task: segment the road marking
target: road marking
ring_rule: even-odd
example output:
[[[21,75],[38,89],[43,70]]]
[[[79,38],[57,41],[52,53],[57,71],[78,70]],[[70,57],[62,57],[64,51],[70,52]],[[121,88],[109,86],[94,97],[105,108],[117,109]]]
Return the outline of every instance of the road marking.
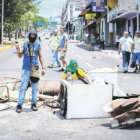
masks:
[[[80,60],[81,59],[83,58],[81,56],[77,54],[77,56]]]
[[[94,69],[94,68],[90,63],[86,63],[90,68]]]
[[[5,47],[0,47],[0,51],[8,49],[12,47],[14,47],[14,45],[10,45]]]

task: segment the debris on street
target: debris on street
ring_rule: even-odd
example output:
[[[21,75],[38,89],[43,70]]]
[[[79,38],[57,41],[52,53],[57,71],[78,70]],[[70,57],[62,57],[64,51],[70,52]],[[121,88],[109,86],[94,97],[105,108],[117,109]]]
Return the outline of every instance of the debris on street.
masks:
[[[110,116],[114,118],[111,121],[111,128],[124,128],[130,126],[136,125],[136,119],[139,118],[140,118],[140,98],[132,98],[128,99],[118,99],[113,101],[109,103],[104,107],[104,111],[112,115]]]

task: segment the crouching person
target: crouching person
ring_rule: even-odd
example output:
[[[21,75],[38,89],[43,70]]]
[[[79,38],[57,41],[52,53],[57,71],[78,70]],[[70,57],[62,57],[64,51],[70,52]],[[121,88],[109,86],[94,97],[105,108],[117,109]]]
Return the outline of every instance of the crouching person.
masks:
[[[39,58],[42,68],[42,75],[46,74],[45,73],[45,70],[43,60],[41,49],[41,48],[40,44],[36,41],[37,35],[38,34],[34,31],[31,31],[29,34],[29,42],[25,42],[22,48],[20,51],[19,44],[16,45],[17,54],[19,58],[22,58],[23,55],[23,63],[22,70],[21,83],[19,93],[18,103],[17,107],[16,112],[19,113],[22,111],[22,106],[25,99],[26,92],[29,82],[30,81],[31,81],[32,93],[31,108],[33,111],[37,111],[38,110],[36,105],[37,103],[36,96],[37,98],[38,88],[39,80],[39,76],[37,77],[36,73],[34,73],[32,79],[31,77],[31,73],[36,72],[39,74],[38,72],[39,68],[39,64],[38,60]]]
[[[71,59],[68,66],[66,68],[63,73],[63,74],[62,78],[66,80],[78,80],[78,79],[83,81],[83,82],[87,84],[91,84],[92,82],[92,81],[86,73],[79,67],[78,68],[78,64],[76,60],[75,59]]]

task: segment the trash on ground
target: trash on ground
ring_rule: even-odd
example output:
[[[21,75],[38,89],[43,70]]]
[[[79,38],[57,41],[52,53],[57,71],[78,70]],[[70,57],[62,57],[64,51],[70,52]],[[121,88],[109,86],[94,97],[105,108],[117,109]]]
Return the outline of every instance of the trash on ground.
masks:
[[[104,111],[108,113],[110,113],[110,115],[114,118],[111,121],[111,128],[122,128],[129,127],[135,125],[136,125],[136,119],[139,118],[140,118],[140,98],[132,98],[128,99],[118,99],[113,101],[109,103],[104,107]]]
[[[118,94],[117,89],[118,85],[117,78],[117,70],[111,68],[105,67],[104,68],[100,68],[92,70],[88,72],[89,77],[94,80],[100,78],[98,79],[103,79],[108,83],[112,84],[114,86],[113,91],[113,96],[122,96]]]
[[[67,119],[80,118],[90,118],[105,117],[109,117],[109,115],[103,111],[103,106],[108,102],[112,101],[112,92],[113,88],[112,84],[108,84],[103,81],[105,80],[99,80],[99,79],[95,81],[95,84],[93,80],[93,84],[89,85],[84,84],[79,80],[75,81],[71,81],[71,82],[63,80],[61,83],[61,89],[59,99],[61,112]]]

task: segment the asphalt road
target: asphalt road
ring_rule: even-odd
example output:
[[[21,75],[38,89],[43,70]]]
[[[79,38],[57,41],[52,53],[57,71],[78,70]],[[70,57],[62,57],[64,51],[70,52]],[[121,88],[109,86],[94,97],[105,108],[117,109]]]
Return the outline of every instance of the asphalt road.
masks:
[[[140,140],[140,134],[139,132],[140,128],[140,123],[138,122],[137,126],[132,128],[122,129],[113,129],[115,130],[110,129],[110,118],[98,119],[79,119],[67,120],[61,116],[60,112],[57,110],[55,116],[52,112],[50,108],[46,107],[39,108],[38,112],[33,112],[29,109],[30,105],[23,104],[24,109],[22,113],[18,115],[15,111],[16,108],[0,112],[0,140],[21,140],[25,139],[42,140],[113,140]],[[66,58],[68,62],[72,58],[76,58],[79,64],[85,71],[89,71],[96,68],[109,67],[114,69],[118,65],[120,65],[118,75],[118,85],[120,90],[126,93],[139,93],[140,75],[131,73],[125,74],[122,73],[121,62],[121,56],[118,56],[116,51],[112,51],[108,50],[91,52],[86,49],[81,45],[77,43],[69,43],[68,48],[67,56]],[[12,48],[5,51],[0,51],[0,76],[20,78],[22,63],[22,59],[18,59],[15,53],[15,48]],[[46,75],[41,79],[54,80],[60,80],[62,76],[62,72],[58,72],[58,68],[50,69],[47,68],[51,61],[51,49],[46,47],[47,40],[43,40],[43,54],[46,70]]]
[[[68,48],[67,54],[66,58],[69,63],[70,58],[74,58],[78,60],[79,66],[88,72],[94,69],[107,67],[110,68],[115,69],[119,64],[118,73],[118,87],[119,91],[117,92],[120,92],[124,94],[128,93],[131,94],[140,94],[139,88],[140,82],[140,74],[137,74],[133,73],[134,69],[129,69],[129,73],[125,74],[123,73],[122,68],[122,60],[121,55],[119,56],[116,51],[108,49],[109,50],[97,51],[90,51],[85,47],[78,43],[69,43]],[[16,54],[14,53],[16,48],[12,48],[5,51],[1,51],[0,54],[0,76],[3,76],[20,78],[22,65],[22,59],[17,58]],[[46,69],[46,75],[40,78],[43,78],[41,79],[54,80],[60,80],[62,76],[62,72],[58,72],[58,68],[50,69],[48,69],[48,65],[50,65],[52,55],[51,52],[51,48],[46,47],[47,41],[48,40],[43,40],[43,49],[42,49],[44,61]]]

